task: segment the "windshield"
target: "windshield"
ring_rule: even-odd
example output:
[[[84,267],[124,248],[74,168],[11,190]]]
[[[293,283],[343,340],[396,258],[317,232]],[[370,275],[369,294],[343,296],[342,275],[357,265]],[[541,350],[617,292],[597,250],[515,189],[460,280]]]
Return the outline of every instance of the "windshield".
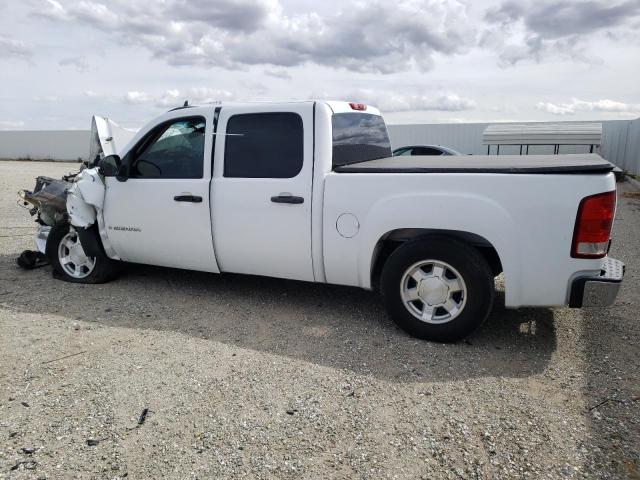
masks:
[[[381,116],[362,113],[341,113],[332,115],[333,139],[333,168],[365,161],[383,158],[392,156],[390,142],[386,126]]]

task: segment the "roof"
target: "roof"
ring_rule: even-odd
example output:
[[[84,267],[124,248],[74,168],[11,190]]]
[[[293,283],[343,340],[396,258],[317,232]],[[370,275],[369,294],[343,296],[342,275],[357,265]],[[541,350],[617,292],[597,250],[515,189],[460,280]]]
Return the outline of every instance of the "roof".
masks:
[[[497,124],[488,126],[483,133],[483,144],[504,145],[600,145],[602,138],[602,124],[589,122],[563,122],[559,123],[537,123],[515,124]]]
[[[365,111],[355,110],[350,107],[350,101],[339,101],[315,99],[308,100],[301,100],[297,101],[293,100],[283,101],[249,101],[245,102],[229,101],[215,101],[199,104],[178,106],[169,110],[168,112],[192,108],[205,107],[253,107],[263,105],[276,105],[281,106],[290,105],[311,104],[317,102],[323,103],[329,106],[334,113],[368,113],[374,115],[380,115],[379,109],[367,103]]]

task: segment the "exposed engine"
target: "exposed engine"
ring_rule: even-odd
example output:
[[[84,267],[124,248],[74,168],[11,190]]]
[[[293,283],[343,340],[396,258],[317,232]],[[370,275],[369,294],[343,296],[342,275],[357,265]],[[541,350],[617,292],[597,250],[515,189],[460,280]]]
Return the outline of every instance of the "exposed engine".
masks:
[[[22,204],[26,207],[32,205],[29,211],[32,216],[37,216],[36,221],[42,225],[52,226],[64,218],[67,211],[66,207],[67,191],[71,186],[73,180],[77,174],[72,174],[59,179],[42,176],[36,177],[36,184],[33,191],[26,190],[22,190],[18,192],[19,197],[23,200]]]

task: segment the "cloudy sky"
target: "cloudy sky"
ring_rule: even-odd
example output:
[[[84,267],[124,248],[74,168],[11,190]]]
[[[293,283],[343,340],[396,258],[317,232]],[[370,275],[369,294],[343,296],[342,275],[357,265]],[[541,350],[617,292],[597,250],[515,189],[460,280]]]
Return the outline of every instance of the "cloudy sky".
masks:
[[[94,112],[111,118],[125,126],[137,128],[156,115],[188,99],[192,104],[217,100],[277,100],[324,98],[360,101],[380,106],[389,123],[624,119],[640,117],[640,0],[484,0],[373,0],[358,2],[331,0],[133,0],[0,0],[0,129],[86,129]]]

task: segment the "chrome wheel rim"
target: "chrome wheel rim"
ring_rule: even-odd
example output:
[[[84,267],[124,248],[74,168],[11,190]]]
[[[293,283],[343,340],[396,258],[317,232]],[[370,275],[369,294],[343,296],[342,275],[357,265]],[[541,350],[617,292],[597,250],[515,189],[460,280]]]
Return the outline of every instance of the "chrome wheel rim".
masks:
[[[91,274],[95,267],[96,257],[88,257],[81,246],[77,232],[72,227],[69,232],[63,237],[58,246],[58,258],[60,265],[64,272],[72,277],[80,279],[85,278]]]
[[[414,317],[421,321],[432,324],[443,324],[451,321],[460,315],[465,306],[467,297],[467,288],[463,278],[457,270],[445,262],[438,260],[423,260],[412,265],[406,270],[401,279],[400,291],[402,300],[405,307]]]

